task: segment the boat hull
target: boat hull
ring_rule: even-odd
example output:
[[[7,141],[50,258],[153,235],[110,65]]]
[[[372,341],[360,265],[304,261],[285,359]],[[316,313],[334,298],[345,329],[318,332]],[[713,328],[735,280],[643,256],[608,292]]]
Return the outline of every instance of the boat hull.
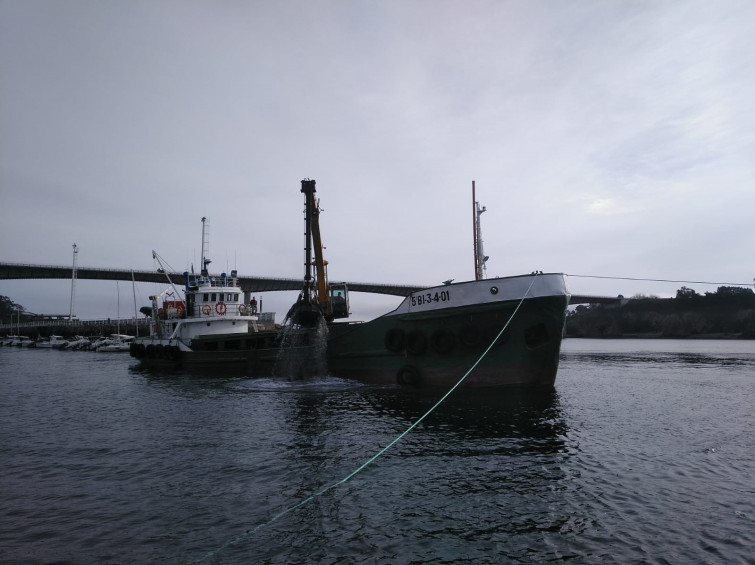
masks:
[[[186,344],[173,340],[138,339],[130,352],[148,366],[171,367],[203,372],[240,373],[250,376],[277,375],[292,377],[327,374],[368,384],[447,388],[461,381],[464,388],[513,386],[552,387],[555,381],[569,297],[564,276],[559,274],[533,275],[483,280],[431,288],[409,295],[395,311],[365,323],[335,323],[325,328],[292,330],[281,329],[267,332],[201,336]]]
[[[566,295],[526,299],[513,317],[518,301],[503,302],[493,305],[467,306],[430,315],[408,315],[386,316],[331,336],[328,346],[328,366],[332,375],[372,384],[392,384],[451,387],[464,377],[463,387],[529,386],[553,387],[557,372],[567,300]]]
[[[131,355],[139,359],[143,367],[162,369],[178,369],[200,374],[263,376],[279,376],[294,378],[326,374],[324,342],[316,330],[277,329],[269,331],[210,335],[198,337],[186,343],[176,339],[161,339],[153,337],[137,338],[131,348]]]

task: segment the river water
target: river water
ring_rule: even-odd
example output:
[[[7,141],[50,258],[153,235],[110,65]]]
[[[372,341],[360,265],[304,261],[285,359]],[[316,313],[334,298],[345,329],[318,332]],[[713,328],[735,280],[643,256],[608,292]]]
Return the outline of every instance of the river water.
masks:
[[[591,340],[566,339],[555,391],[535,394],[519,391],[456,392],[384,453],[345,482],[338,484],[401,434],[439,399],[443,391],[420,392],[392,387],[370,387],[326,377],[304,381],[149,374],[138,370],[129,356],[86,352],[0,348],[0,563],[538,563],[569,560],[576,563],[754,563],[755,552],[755,341]]]

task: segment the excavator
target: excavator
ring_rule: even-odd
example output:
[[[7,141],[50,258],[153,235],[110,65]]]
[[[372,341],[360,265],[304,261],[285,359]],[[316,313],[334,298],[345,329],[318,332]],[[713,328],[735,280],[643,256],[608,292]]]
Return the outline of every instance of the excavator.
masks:
[[[301,181],[301,191],[305,196],[305,274],[303,288],[296,303],[290,309],[286,317],[287,322],[303,327],[315,327],[322,318],[328,323],[336,319],[347,318],[349,314],[348,289],[346,283],[329,283],[327,275],[327,262],[324,258],[319,221],[320,208],[319,201],[315,198],[316,188],[316,180],[305,179]],[[314,277],[312,272],[314,266]]]

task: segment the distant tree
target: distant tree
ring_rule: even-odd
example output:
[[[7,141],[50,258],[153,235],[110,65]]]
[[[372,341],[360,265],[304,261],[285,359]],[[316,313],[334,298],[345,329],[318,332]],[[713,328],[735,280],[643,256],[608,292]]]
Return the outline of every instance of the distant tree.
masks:
[[[685,287],[681,287],[677,292],[676,299],[680,301],[690,301],[700,297],[695,290]]]
[[[0,295],[0,320],[10,322],[12,316],[16,316],[19,309],[23,312],[24,308],[20,305],[15,303],[11,299],[6,296]]]

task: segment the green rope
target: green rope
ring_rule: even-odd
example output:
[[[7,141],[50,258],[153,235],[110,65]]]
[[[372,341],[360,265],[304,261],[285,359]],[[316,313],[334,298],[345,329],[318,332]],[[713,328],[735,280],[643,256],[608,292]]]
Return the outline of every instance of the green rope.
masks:
[[[200,563],[212,557],[229,546],[241,541],[293,511],[297,509],[334,488],[347,482],[356,475],[376,460],[417,426],[443,402],[469,375],[486,356],[507,328],[520,308],[530,291],[539,273],[535,272],[532,280],[526,292],[522,297],[506,323],[498,333],[491,343],[471,367],[431,408],[391,442],[356,469],[343,478],[304,499],[295,505],[289,507],[275,515],[268,521],[260,524],[228,541],[215,550],[211,551],[194,563]]]

